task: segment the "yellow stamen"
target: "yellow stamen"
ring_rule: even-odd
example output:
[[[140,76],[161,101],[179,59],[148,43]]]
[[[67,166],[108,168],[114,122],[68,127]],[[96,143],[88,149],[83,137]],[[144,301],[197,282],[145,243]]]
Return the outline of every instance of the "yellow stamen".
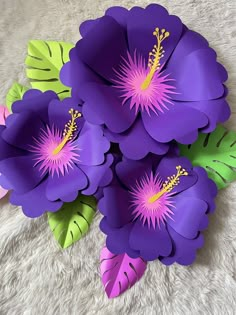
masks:
[[[167,178],[167,179],[163,185],[163,186],[162,190],[150,197],[148,201],[149,203],[153,203],[156,201],[166,193],[171,191],[175,188],[174,187],[178,185],[180,181],[180,177],[183,176],[187,176],[188,174],[188,172],[179,165],[180,166],[176,166],[177,174]]]
[[[166,38],[170,36],[170,35],[171,34],[164,29],[162,29],[160,33],[159,27],[158,29],[157,27],[153,33],[153,34],[157,39],[157,43],[149,54],[149,57],[148,66],[150,70],[144,81],[141,86],[141,89],[144,90],[148,88],[152,80],[155,73],[160,67],[160,59],[164,56],[164,52],[165,52],[163,48],[162,43]]]
[[[77,129],[76,119],[80,118],[82,116],[80,112],[71,108],[69,111],[70,116],[71,114],[71,118],[69,121],[65,126],[65,128],[63,134],[63,138],[62,140],[57,147],[53,150],[52,154],[55,155],[59,153],[63,148],[66,144],[66,143],[72,139],[74,133]]]

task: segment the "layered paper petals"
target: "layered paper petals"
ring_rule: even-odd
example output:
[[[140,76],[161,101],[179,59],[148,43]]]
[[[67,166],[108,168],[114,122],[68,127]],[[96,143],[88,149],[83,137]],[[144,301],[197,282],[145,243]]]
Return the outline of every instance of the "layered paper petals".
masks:
[[[216,185],[207,176],[205,171],[201,167],[193,168],[186,158],[177,156],[174,150],[160,160],[149,157],[140,161],[124,159],[116,164],[115,173],[119,180],[113,180],[113,183],[104,189],[104,195],[99,202],[98,206],[104,217],[101,223],[101,229],[107,236],[107,248],[115,254],[119,254],[123,251],[135,258],[140,257],[148,261],[159,259],[165,264],[171,264],[175,262],[186,265],[192,263],[196,256],[196,252],[203,244],[201,232],[208,224],[207,213],[214,211],[214,199],[216,195]],[[157,199],[153,200],[149,198],[155,196],[158,191]]]

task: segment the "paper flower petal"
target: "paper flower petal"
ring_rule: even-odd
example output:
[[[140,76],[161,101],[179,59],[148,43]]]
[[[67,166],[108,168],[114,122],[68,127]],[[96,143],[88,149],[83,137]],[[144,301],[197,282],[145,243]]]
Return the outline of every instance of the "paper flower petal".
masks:
[[[8,127],[11,123],[11,128],[6,128],[3,131],[1,135],[4,140],[8,143],[17,148],[25,150],[30,150],[30,144],[33,138],[37,138],[39,136],[40,130],[43,126],[43,123],[39,117],[35,115],[33,115],[29,112],[24,112],[26,113],[12,114],[6,121],[6,126]],[[10,123],[8,126],[8,120]]]
[[[200,199],[192,198],[188,198],[179,195],[175,197],[175,202],[173,208],[172,207],[173,215],[171,218],[167,218],[166,221],[177,233],[189,239],[194,239],[198,234],[200,229],[199,229],[201,221],[205,214],[208,209],[208,204],[204,201]]]
[[[148,6],[145,10],[141,8],[137,7],[132,8],[129,13],[127,20],[127,31],[128,35],[129,51],[133,54],[137,50],[143,57],[144,55],[147,61],[149,54],[150,50],[153,46],[153,32],[156,28],[168,30],[172,34],[167,40],[165,46],[165,54],[162,60],[164,64],[166,62],[179,41],[182,31],[183,26],[181,21],[178,17],[169,15],[166,9],[158,4],[153,4]]]
[[[173,229],[170,227],[168,227],[168,232],[170,233],[174,247],[174,253],[168,257],[165,257],[160,259],[162,263],[166,265],[170,265],[176,262],[182,265],[189,265],[193,263],[196,258],[196,254],[197,250],[198,249],[202,247],[204,243],[203,235],[199,234],[194,240],[190,240],[186,238],[185,238],[179,234]]]
[[[183,192],[182,193],[181,195],[185,198],[187,197],[192,198],[196,198],[200,199],[203,198],[205,202],[207,202],[208,206],[208,210],[211,214],[215,209],[215,204],[214,199],[216,196],[218,191],[215,183],[213,180],[209,179],[207,173],[205,169],[201,167],[194,167],[193,169],[196,174],[197,174],[198,178],[197,182],[187,190]],[[205,188],[207,185],[208,189]]]
[[[129,159],[139,160],[145,157],[150,152],[158,155],[162,155],[168,152],[169,146],[168,144],[161,143],[156,141],[147,133],[145,127],[144,129],[143,123],[141,119],[137,119],[131,128],[131,129],[124,133],[119,135],[112,133],[107,130],[106,135],[110,141],[118,143],[121,151],[124,155],[126,157]],[[142,141],[138,143],[137,139],[142,139]]]
[[[34,89],[29,89],[24,95],[22,99],[22,102],[21,100],[17,101],[13,104],[12,109],[14,113],[20,113],[28,110],[33,112],[38,115],[41,119],[42,120],[47,123],[49,122],[48,115],[48,106],[49,102],[55,99],[57,100],[58,98],[55,92],[51,91],[47,91],[44,93],[38,90]]]
[[[80,27],[79,25],[79,30],[82,37],[83,37],[96,25],[99,20],[99,18],[94,20],[90,19],[92,20],[87,20],[81,23]]]
[[[183,103],[187,106],[189,106],[204,113],[208,118],[208,123],[205,127],[201,128],[201,132],[208,133],[213,131],[216,127],[217,123],[221,122],[222,123],[228,120],[230,116],[231,112],[230,107],[225,98],[225,97],[217,99],[205,101],[185,102]],[[183,141],[179,141],[184,144],[184,139]]]
[[[172,66],[168,65],[166,70],[171,73],[175,80],[174,84],[178,93],[173,96],[173,99],[183,101],[195,101],[216,99],[221,97],[224,93],[223,78],[221,78],[217,62],[216,61],[216,54],[214,50],[207,48],[209,49],[203,49],[197,50],[193,52],[184,58],[183,57],[176,63]]]
[[[99,165],[103,163],[105,158],[104,153],[108,151],[110,147],[110,142],[104,137],[103,132],[103,131],[99,126],[93,125],[87,122],[85,122],[83,127],[80,133],[80,135],[76,142],[80,150],[79,155],[80,153],[80,165]]]
[[[47,183],[48,182],[44,181],[31,190],[27,192],[22,194],[18,194],[16,191],[12,191],[10,195],[10,202],[14,205],[22,206],[23,213],[27,216],[31,218],[35,218],[40,216],[46,212],[48,211],[55,212],[53,211],[58,211],[61,207],[63,203],[61,203],[63,202],[58,200],[54,202],[49,201],[46,197],[46,189]]]
[[[172,243],[169,235],[164,224],[160,224],[160,228],[152,229],[154,228],[148,228],[147,224],[145,225],[139,220],[134,223],[133,229],[131,231],[129,240],[131,248],[136,250],[140,250],[140,255],[149,261],[155,260],[160,256],[167,256],[171,253],[172,247]]]
[[[104,193],[104,197],[99,201],[98,206],[99,210],[105,215],[111,227],[116,227],[116,228],[120,227],[129,222],[130,222],[132,217],[130,211],[128,211],[129,206],[128,195],[124,189],[118,185],[114,186],[115,185],[111,185],[109,186],[104,188],[103,193]]]
[[[120,133],[124,131],[130,127],[134,121],[136,117],[134,108],[133,110],[129,110],[129,100],[122,106],[122,105],[118,98],[118,92],[114,88],[104,85],[94,83],[90,83],[84,85],[80,93],[85,102],[83,106],[83,114],[86,120],[94,124],[105,124],[109,127],[111,131]]]
[[[68,113],[71,108],[80,112],[81,112],[81,106],[79,106],[77,101],[71,98],[67,98],[61,101],[57,99],[53,99],[49,104],[47,109],[48,109],[49,122],[50,126],[54,126],[60,130],[64,130],[66,122],[67,124],[68,122]],[[84,123],[84,121],[83,117],[80,117],[77,121],[77,128],[76,132],[78,133],[81,129]]]
[[[21,156],[13,157],[0,161],[0,172],[4,174],[7,178],[11,184],[13,189],[18,193],[25,193],[36,187],[41,180],[42,179],[38,168],[34,166],[35,162],[33,161],[31,156],[27,155],[28,156]],[[30,176],[27,175],[30,168]]]
[[[99,186],[104,187],[102,186],[106,186],[111,182],[113,175],[113,174],[110,168],[111,165],[113,161],[113,157],[109,154],[106,158],[105,162],[103,164],[94,166],[80,165],[81,170],[85,173],[88,179],[89,183],[88,187],[84,189],[83,189],[82,193],[85,195],[93,195],[97,190]]]
[[[115,255],[109,251],[105,246],[101,251],[100,260],[100,268],[102,277],[102,281],[107,295],[110,299],[118,296],[131,287],[142,277],[146,269],[146,262],[139,258],[134,259],[130,258],[127,254]]]
[[[46,195],[48,199],[52,201],[57,201],[55,200],[60,199],[63,201],[73,201],[78,194],[78,191],[83,189],[88,185],[88,181],[86,176],[82,170],[78,167],[74,166],[74,168],[70,168],[64,175],[59,175],[61,176],[56,175],[48,178],[48,182],[46,190]],[[73,194],[72,200],[68,200],[67,196],[76,191],[76,195]]]
[[[113,6],[115,7],[108,8],[105,13],[105,15],[110,16],[114,19],[122,26],[125,28],[127,25],[127,21],[129,13],[129,11],[125,8],[118,6]]]
[[[156,140],[160,142],[168,142],[173,140],[177,140],[181,143],[188,144],[193,142],[197,139],[198,133],[198,129],[204,127],[208,124],[208,119],[206,115],[202,112],[188,106],[183,103],[180,104],[176,102],[169,106],[168,110],[165,111],[165,113],[161,113],[157,116],[154,112],[150,114],[143,112],[142,117],[144,125],[149,134]]]
[[[151,160],[147,157],[146,159],[138,161],[132,161],[128,159],[123,159],[123,161],[117,164],[116,167],[116,172],[118,176],[118,177],[121,181],[126,187],[132,187],[133,183],[137,180],[138,180],[142,177],[144,173],[150,173],[152,168]]]
[[[176,172],[176,167],[177,165],[181,165],[188,172],[188,176],[181,177],[180,180],[179,184],[175,187],[173,188],[172,193],[173,194],[179,193],[191,187],[196,183],[198,178],[196,174],[196,173],[191,170],[192,166],[190,162],[184,157],[178,157],[170,155],[168,155],[163,159],[161,160],[157,168],[156,173],[160,176],[165,179],[167,178]]]
[[[127,48],[125,33],[121,26],[112,18],[108,16],[103,16],[96,25],[96,32],[88,32],[84,38],[76,44],[77,49],[78,57],[86,64],[93,69],[100,75],[107,80],[111,80],[114,75],[113,69],[118,67],[120,62],[120,56],[124,56],[126,54]],[[116,52],[114,55],[114,49]]]
[[[185,58],[194,51],[201,49],[207,48],[209,45],[207,40],[200,34],[191,30],[186,29],[183,33],[179,42],[172,54],[170,59],[169,59],[167,67],[174,67],[178,62],[184,58]]]

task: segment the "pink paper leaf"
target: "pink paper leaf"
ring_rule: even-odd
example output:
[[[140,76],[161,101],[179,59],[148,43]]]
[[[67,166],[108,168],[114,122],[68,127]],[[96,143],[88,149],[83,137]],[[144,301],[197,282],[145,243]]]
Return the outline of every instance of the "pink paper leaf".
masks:
[[[10,113],[8,109],[6,109],[8,108],[2,105],[0,105],[0,125],[5,125],[5,121],[7,117]]]
[[[146,263],[143,259],[139,258],[134,259],[125,254],[116,255],[112,253],[105,247],[101,250],[100,261],[100,269],[102,277],[102,281],[107,295],[110,299],[118,296],[135,284],[143,275],[146,268]]]

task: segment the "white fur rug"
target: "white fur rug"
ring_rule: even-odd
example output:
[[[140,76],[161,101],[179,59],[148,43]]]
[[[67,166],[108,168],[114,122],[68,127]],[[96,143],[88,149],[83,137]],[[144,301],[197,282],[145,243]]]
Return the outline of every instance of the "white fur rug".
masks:
[[[167,268],[157,261],[149,264],[145,275],[140,282],[120,297],[109,301],[104,292],[98,272],[100,250],[104,243],[104,236],[99,232],[98,224],[101,217],[97,214],[89,234],[72,247],[64,251],[60,250],[49,229],[46,216],[32,221],[22,215],[21,210],[9,205],[7,196],[0,204],[0,315],[26,315],[78,315],[93,314],[104,315],[133,314],[137,315],[168,314],[203,314],[230,315],[236,314],[236,264],[236,183],[219,193],[216,212],[211,218],[209,227],[205,234],[205,246],[199,253],[195,264],[188,268],[175,265]],[[110,5],[122,5],[126,7],[137,5],[144,6],[148,4],[148,0],[96,0],[0,0],[0,103],[4,103],[6,93],[14,80],[25,84],[24,61],[26,54],[27,41],[31,39],[61,40],[74,42],[79,39],[78,26],[84,19],[99,17]],[[231,104],[233,114],[228,126],[235,129],[236,114],[236,0],[184,0],[158,1],[168,8],[171,13],[181,16],[183,21],[191,28],[202,33],[207,38],[218,53],[218,59],[229,69],[229,81],[230,95],[228,99]]]

